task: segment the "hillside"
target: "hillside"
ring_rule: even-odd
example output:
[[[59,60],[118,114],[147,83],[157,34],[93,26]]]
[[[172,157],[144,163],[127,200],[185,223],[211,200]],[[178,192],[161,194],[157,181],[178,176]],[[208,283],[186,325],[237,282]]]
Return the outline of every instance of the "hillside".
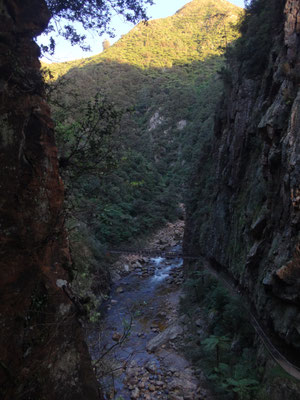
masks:
[[[150,203],[145,200],[143,206],[146,210],[153,200],[156,211],[148,213],[155,220],[147,222],[147,226],[137,223],[140,217],[134,210],[132,200],[121,205],[117,212],[126,217],[127,224],[134,224],[137,235],[174,214],[172,210],[179,199],[178,185],[183,186],[182,175],[188,172],[188,165],[182,170],[182,165],[191,159],[184,160],[184,154],[190,152],[190,148],[196,145],[212,126],[212,111],[217,100],[221,83],[216,74],[222,67],[224,50],[237,35],[234,25],[238,20],[242,10],[225,1],[205,0],[194,0],[177,12],[174,16],[139,24],[112,46],[98,56],[66,63],[48,65],[54,77],[63,76],[54,83],[59,85],[60,79],[68,82],[53,95],[60,102],[67,104],[62,114],[55,106],[53,109],[55,118],[59,126],[74,118],[74,110],[78,111],[99,92],[113,102],[120,109],[132,108],[131,114],[124,117],[118,140],[129,164],[128,154],[136,153],[143,159],[142,164],[153,170],[156,182],[161,181],[160,189]],[[141,186],[135,188],[137,193],[133,193],[133,198],[139,198],[141,188],[152,194],[157,190],[143,182]],[[145,182],[142,171],[139,177],[135,177],[134,181]],[[129,239],[135,235],[132,231],[121,240]],[[128,166],[124,165],[119,170],[122,176],[121,169],[128,170]],[[181,137],[186,137],[183,148]],[[121,239],[114,238],[115,243]],[[118,158],[124,159],[124,154]],[[72,110],[68,115],[67,109]],[[115,178],[109,177],[110,182]],[[102,237],[106,235],[102,230]]]
[[[126,63],[143,69],[156,68],[171,68],[177,65],[191,64],[195,61],[204,61],[209,57],[222,55],[224,48],[236,37],[236,33],[232,28],[242,11],[237,7],[225,0],[194,0],[187,4],[179,10],[173,16],[161,19],[152,20],[146,23],[141,22],[115,44],[96,56],[74,61],[48,65],[55,77],[66,74],[71,68],[84,68],[88,65],[101,63],[105,60],[115,61],[119,63]]]
[[[177,12],[174,16],[139,24],[112,46],[102,53],[94,57],[70,62],[47,65],[54,77],[63,76],[72,79],[72,90],[79,90],[81,99],[89,100],[98,90],[108,95],[110,99],[122,107],[134,106],[137,112],[136,117],[139,118],[138,129],[141,129],[141,120],[149,125],[150,120],[157,112],[164,115],[157,119],[158,125],[162,125],[169,129],[176,129],[177,123],[188,118],[195,120],[191,115],[190,105],[197,102],[201,97],[201,92],[208,80],[213,78],[221,67],[223,50],[238,36],[234,26],[242,11],[226,1],[204,0],[194,0]]]

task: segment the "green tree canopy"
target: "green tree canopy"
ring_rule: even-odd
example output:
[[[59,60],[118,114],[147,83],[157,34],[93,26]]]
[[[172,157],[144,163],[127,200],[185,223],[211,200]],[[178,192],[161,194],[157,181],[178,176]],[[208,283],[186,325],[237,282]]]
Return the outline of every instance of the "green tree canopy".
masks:
[[[110,26],[112,15],[117,14],[122,15],[128,22],[136,23],[141,20],[147,20],[145,4],[153,5],[153,0],[45,0],[52,17],[46,33],[56,32],[71,42],[72,45],[78,44],[84,49],[88,49],[85,43],[85,34],[80,34],[74,25],[75,22],[80,23],[84,30],[92,30],[101,36],[105,31],[112,36],[114,31]],[[49,46],[42,46],[42,50],[53,52],[55,47],[55,41],[51,36]]]

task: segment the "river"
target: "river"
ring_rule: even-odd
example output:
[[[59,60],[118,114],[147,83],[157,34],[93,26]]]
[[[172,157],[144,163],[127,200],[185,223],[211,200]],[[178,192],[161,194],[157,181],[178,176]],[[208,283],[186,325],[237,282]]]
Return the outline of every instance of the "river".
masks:
[[[88,334],[88,343],[97,374],[105,393],[106,399],[137,399],[154,400],[158,399],[175,400],[200,399],[198,382],[189,363],[177,349],[177,342],[181,340],[184,333],[184,327],[178,313],[178,308],[183,280],[183,261],[179,258],[169,260],[162,258],[143,258],[136,265],[134,270],[113,285],[110,298],[102,305],[100,310],[102,317],[99,325],[94,325]],[[174,246],[171,250],[180,253],[180,246]]]

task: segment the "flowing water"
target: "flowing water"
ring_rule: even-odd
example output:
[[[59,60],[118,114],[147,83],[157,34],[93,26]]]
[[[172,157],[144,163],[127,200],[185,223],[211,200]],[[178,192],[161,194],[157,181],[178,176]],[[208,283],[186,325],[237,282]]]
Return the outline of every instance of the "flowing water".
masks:
[[[88,335],[88,341],[92,358],[96,363],[98,370],[107,370],[106,375],[101,377],[101,383],[107,390],[106,399],[113,398],[131,399],[132,394],[125,383],[126,377],[126,368],[133,366],[140,367],[151,364],[155,369],[149,376],[150,383],[161,377],[162,371],[161,360],[157,355],[146,350],[147,342],[164,330],[171,317],[174,297],[179,296],[179,288],[182,263],[180,258],[169,260],[160,257],[149,259],[125,277],[121,279],[112,287],[111,296],[101,307],[102,320],[99,327],[95,325]],[[168,399],[168,390],[163,389],[155,392],[154,398]],[[115,397],[110,393],[113,386],[115,391]],[[107,355],[103,356],[106,351]]]

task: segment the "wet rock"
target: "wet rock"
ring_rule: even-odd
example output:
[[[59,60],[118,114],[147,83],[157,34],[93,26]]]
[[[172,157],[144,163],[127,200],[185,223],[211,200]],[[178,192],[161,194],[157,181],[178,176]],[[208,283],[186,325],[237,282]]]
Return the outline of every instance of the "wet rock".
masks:
[[[148,352],[153,352],[162,346],[162,345],[167,343],[168,341],[176,339],[177,337],[183,333],[183,330],[181,326],[177,325],[171,325],[162,332],[148,342],[146,347]]]
[[[172,350],[163,350],[159,352],[159,356],[161,363],[162,366],[168,371],[168,375],[170,376],[174,373],[185,370],[189,365],[188,361],[183,357]]]
[[[124,271],[128,273],[130,270],[130,268],[128,264],[124,264]]]
[[[121,278],[121,275],[116,272],[117,271],[112,271],[111,274],[111,279],[113,283],[117,283]]]
[[[198,319],[195,321],[195,325],[198,327],[202,327],[203,325],[203,320],[202,319]]]
[[[194,379],[193,381],[192,374],[186,373],[182,373],[177,377],[173,377],[168,386],[170,390],[178,390],[183,391],[183,393],[187,394],[187,392],[194,393],[196,393],[197,388],[197,384]]]
[[[149,364],[148,362],[145,366],[146,370],[152,374],[155,374],[157,370],[157,367],[155,363],[151,362]]]
[[[156,315],[159,317],[166,317],[167,315],[167,313],[165,312],[160,312]]]
[[[143,268],[142,264],[138,261],[135,261],[133,265],[133,266],[135,269],[138,268],[142,269]]]
[[[169,400],[183,400],[185,399],[181,396],[175,393],[170,393],[170,395]]]

